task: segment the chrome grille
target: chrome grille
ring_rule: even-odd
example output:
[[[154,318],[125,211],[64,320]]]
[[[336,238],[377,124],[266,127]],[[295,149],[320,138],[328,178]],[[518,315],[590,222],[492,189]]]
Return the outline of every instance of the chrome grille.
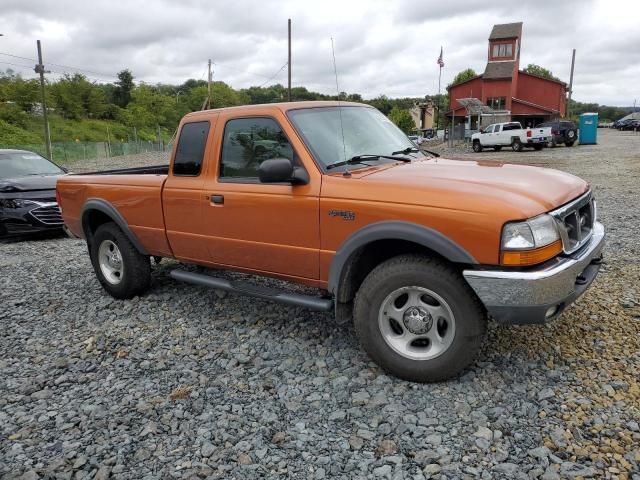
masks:
[[[63,221],[60,209],[56,202],[52,202],[50,203],[43,203],[38,207],[30,211],[31,215],[39,221],[44,224],[53,226],[58,225],[62,225]]]
[[[596,205],[591,192],[589,192],[550,213],[556,219],[563,244],[563,249],[565,253],[571,253],[577,250],[587,243],[591,237],[593,232],[593,227],[596,220]]]

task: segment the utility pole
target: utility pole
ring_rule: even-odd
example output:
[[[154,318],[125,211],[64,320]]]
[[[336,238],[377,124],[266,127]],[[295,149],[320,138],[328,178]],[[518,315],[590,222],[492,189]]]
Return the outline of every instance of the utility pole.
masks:
[[[288,101],[290,102],[292,101],[291,94],[291,19],[288,19],[288,75]]]
[[[572,56],[571,68],[570,73],[570,77],[569,88],[567,106],[566,113],[566,117],[569,118],[570,114],[570,109],[572,93],[572,89],[574,72],[575,59],[576,49],[573,49]]]
[[[44,74],[50,72],[45,71],[42,56],[41,42],[37,39],[38,63],[33,70],[40,75],[41,96],[41,102],[43,114],[44,126],[44,135],[46,152],[48,160],[52,160],[50,133],[47,112],[45,93],[45,83]]]

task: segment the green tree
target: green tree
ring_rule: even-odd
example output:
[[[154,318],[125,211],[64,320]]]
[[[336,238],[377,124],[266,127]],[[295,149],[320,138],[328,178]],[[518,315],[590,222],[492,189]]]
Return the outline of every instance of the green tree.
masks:
[[[116,87],[114,91],[114,103],[122,108],[126,108],[131,100],[132,91],[134,87],[134,82],[133,84],[134,77],[130,70],[126,69],[118,73],[117,76],[119,80],[116,83]]]
[[[133,89],[131,93],[131,99],[126,109],[131,114],[122,118],[128,118],[129,126],[134,126],[138,128],[149,127],[155,127],[156,125],[169,126],[173,126],[178,123],[175,118],[175,101],[171,96],[163,95],[155,88],[145,84],[141,84]]]
[[[477,74],[472,68],[468,68],[456,74],[451,84],[449,85],[454,85],[470,80],[478,75]]]
[[[85,76],[78,74],[66,75],[60,80],[49,87],[54,107],[61,113],[63,117],[71,119],[92,118],[102,118],[108,107],[106,96],[103,90],[94,84],[88,81]]]
[[[40,93],[38,81],[34,79],[30,80],[25,80],[19,75],[10,70],[0,73],[0,102],[11,102],[19,106],[19,108],[26,112],[32,111],[35,105],[40,103]]]
[[[397,106],[394,106],[388,115],[390,120],[404,132],[408,134],[416,129],[415,124],[408,110],[398,108]]]
[[[545,68],[535,64],[528,64],[524,71],[530,74],[554,80],[560,80],[553,75],[551,71]]]

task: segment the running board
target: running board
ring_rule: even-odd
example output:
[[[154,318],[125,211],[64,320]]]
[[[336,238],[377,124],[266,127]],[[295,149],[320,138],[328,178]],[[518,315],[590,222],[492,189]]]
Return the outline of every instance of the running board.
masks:
[[[225,279],[219,278],[197,273],[180,270],[172,270],[169,275],[177,280],[189,283],[225,291],[269,300],[284,304],[304,307],[311,310],[320,311],[331,311],[334,307],[334,303],[332,299],[321,298],[312,296],[286,292],[272,288],[243,282],[231,282]]]

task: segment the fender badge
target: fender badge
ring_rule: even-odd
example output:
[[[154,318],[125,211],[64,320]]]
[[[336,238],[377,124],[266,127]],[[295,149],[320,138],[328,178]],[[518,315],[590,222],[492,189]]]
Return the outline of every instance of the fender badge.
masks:
[[[351,211],[348,211],[331,209],[328,212],[329,216],[334,217],[340,217],[345,220],[349,220],[350,221],[355,220],[355,213]]]

